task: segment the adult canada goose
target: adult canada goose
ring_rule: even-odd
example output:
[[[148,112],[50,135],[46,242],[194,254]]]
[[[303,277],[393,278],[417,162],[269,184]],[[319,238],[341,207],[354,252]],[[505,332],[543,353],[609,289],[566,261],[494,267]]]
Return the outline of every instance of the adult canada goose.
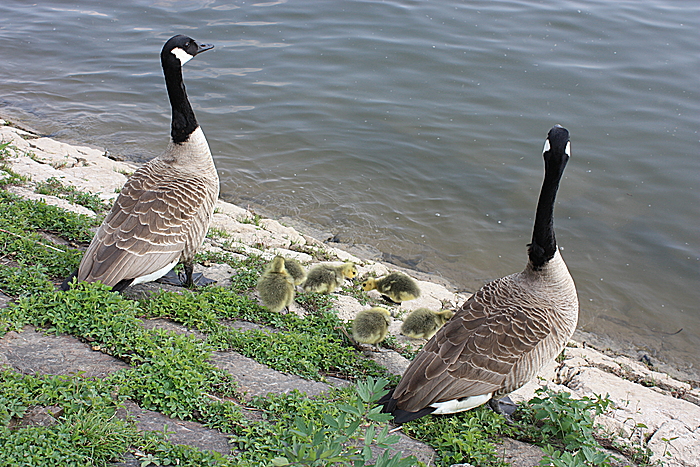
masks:
[[[418,308],[410,313],[403,321],[400,330],[401,334],[414,339],[430,339],[447,321],[453,317],[455,313],[451,310],[433,311],[427,308]]]
[[[393,272],[381,278],[369,278],[362,283],[362,287],[364,291],[378,290],[386,300],[399,304],[405,301],[416,299],[420,296],[420,290],[417,284],[412,278],[405,274],[400,272]]]
[[[388,332],[388,328],[391,323],[391,314],[387,309],[380,307],[374,307],[369,309],[363,310],[358,313],[353,321],[352,328],[352,336],[356,343],[374,345],[378,351],[377,345],[386,338]]]
[[[545,176],[536,210],[532,241],[528,246],[528,262],[523,272],[510,275],[486,284],[464,303],[451,320],[437,332],[410,364],[396,388],[380,400],[386,413],[393,413],[396,423],[403,423],[431,413],[437,414],[452,413],[470,409],[488,402],[493,409],[500,412],[498,398],[520,388],[535,376],[540,369],[558,355],[575,329],[578,318],[578,299],[574,283],[557,247],[553,225],[553,212],[556,193],[570,153],[569,132],[557,124],[549,132],[544,147]]]
[[[317,293],[332,293],[343,284],[345,278],[352,279],[357,276],[357,269],[354,263],[350,262],[346,262],[341,265],[323,264],[319,264],[315,266],[309,271],[303,286],[304,292]]]
[[[307,275],[306,271],[300,263],[294,259],[290,258],[285,258],[284,261],[285,268],[289,274],[293,277],[294,285],[298,285],[302,284],[305,280]]]
[[[207,232],[219,191],[219,180],[207,141],[198,123],[187,96],[182,76],[182,65],[203,51],[211,49],[213,45],[200,44],[185,35],[176,35],[166,42],[160,55],[167,90],[172,110],[171,139],[164,153],[148,162],[129,178],[84,255],[77,272],[65,281],[62,288],[68,290],[72,276],[77,276],[77,280],[89,282],[100,281],[118,291],[131,285],[155,280],[165,275],[180,261],[184,264],[184,285],[193,286],[193,261],[195,253]]]
[[[288,308],[294,300],[295,292],[294,280],[291,274],[289,274],[285,267],[285,259],[281,256],[276,256],[271,263],[258,280],[257,289],[264,304],[270,310],[274,312],[278,312],[285,308]]]

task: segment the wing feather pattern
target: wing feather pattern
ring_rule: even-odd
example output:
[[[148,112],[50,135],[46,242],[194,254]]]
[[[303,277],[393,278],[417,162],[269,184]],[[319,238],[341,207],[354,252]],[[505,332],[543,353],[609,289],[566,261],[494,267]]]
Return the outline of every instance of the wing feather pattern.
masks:
[[[122,189],[112,209],[103,222],[84,256],[79,269],[78,280],[92,282],[98,280],[111,287],[123,279],[133,279],[159,270],[179,259],[188,241],[193,222],[199,213],[208,193],[206,181],[190,173],[180,173],[171,167],[155,160],[135,172]]]
[[[518,375],[518,364],[537,348],[551,332],[541,304],[528,306],[528,294],[513,293],[518,290],[514,285],[515,274],[497,280],[485,285],[466,302],[450,321],[445,324],[425,346],[407,369],[392,396],[398,408],[408,412],[417,412],[435,403],[498,392],[507,389],[513,380],[530,379],[530,375]]]

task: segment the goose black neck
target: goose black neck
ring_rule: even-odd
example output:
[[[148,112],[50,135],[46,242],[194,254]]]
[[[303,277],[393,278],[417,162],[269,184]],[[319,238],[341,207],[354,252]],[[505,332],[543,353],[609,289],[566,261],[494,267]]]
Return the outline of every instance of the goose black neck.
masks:
[[[171,132],[172,142],[180,144],[185,142],[198,126],[196,118],[187,96],[182,74],[182,66],[178,63],[171,63],[164,63],[163,67],[167,90],[171,106],[172,112]]]
[[[555,139],[559,141],[552,141],[552,146],[544,153],[545,165],[545,174],[537,206],[533,231],[532,241],[528,249],[529,260],[534,269],[538,270],[554,257],[557,247],[555,235],[553,214],[555,201],[560,182],[569,157],[568,152],[568,131],[558,126],[550,132],[550,141]],[[551,134],[556,129],[556,135]]]
[[[553,216],[554,204],[559,184],[560,178],[550,177],[545,176],[537,207],[533,232],[532,242],[529,246],[528,254],[530,261],[535,269],[539,269],[554,256],[557,247],[554,229]]]

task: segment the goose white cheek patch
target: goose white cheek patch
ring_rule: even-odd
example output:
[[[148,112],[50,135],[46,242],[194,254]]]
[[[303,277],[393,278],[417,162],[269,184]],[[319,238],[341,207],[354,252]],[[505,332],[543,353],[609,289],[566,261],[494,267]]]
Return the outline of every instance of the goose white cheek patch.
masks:
[[[182,66],[194,57],[185,51],[182,49],[178,47],[176,47],[170,52],[174,55],[180,60],[181,64]]]
[[[544,153],[550,150],[551,146],[550,145],[549,139],[546,139],[544,145],[543,153]],[[565,149],[565,153],[569,156],[571,155],[571,143],[569,142],[568,141]]]

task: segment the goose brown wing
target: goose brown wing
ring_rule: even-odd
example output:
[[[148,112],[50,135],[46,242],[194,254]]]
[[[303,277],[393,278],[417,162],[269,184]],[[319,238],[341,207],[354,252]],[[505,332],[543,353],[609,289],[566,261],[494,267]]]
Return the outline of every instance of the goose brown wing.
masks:
[[[105,219],[85,254],[79,269],[78,279],[91,282],[98,280],[111,286],[124,279],[132,279],[155,272],[178,260],[185,246],[188,231],[205,199],[207,191],[205,183],[201,180],[180,174],[156,164],[148,164],[135,172],[122,189],[112,209]]]
[[[539,343],[551,332],[545,319],[541,319],[543,311],[534,306],[527,306],[527,299],[513,291],[511,275],[485,285],[468,300],[448,323],[443,326],[416,357],[404,374],[392,397],[396,400],[398,408],[409,412],[416,412],[434,403],[497,392],[508,384],[520,361],[536,348]]]

